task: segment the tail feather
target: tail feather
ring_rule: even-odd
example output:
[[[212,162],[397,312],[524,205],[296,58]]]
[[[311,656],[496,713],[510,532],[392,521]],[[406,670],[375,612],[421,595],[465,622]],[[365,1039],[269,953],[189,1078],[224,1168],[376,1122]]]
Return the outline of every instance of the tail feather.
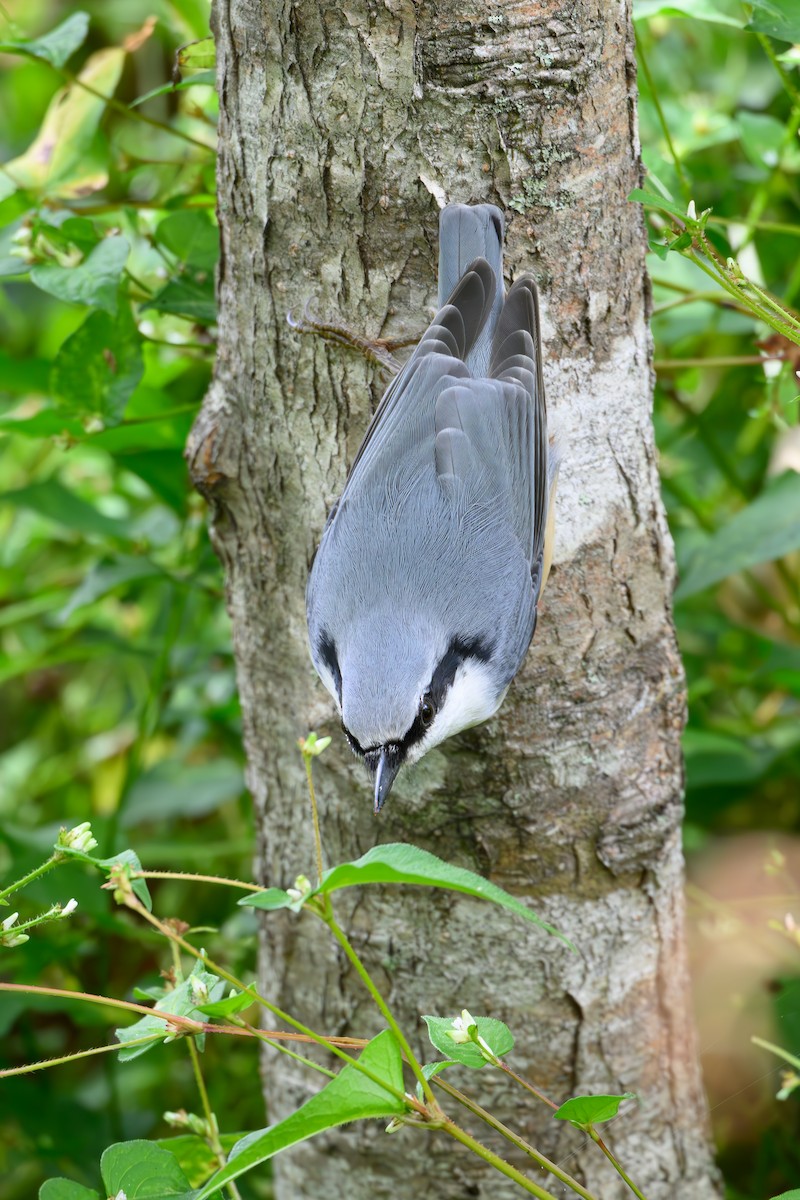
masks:
[[[497,284],[491,311],[482,331],[465,360],[470,373],[475,377],[488,376],[494,328],[503,305],[504,293],[502,264],[504,227],[503,213],[494,206],[486,204],[473,206],[454,204],[445,207],[440,215],[439,292],[439,307],[445,303],[468,266],[476,259],[483,258],[488,262]]]

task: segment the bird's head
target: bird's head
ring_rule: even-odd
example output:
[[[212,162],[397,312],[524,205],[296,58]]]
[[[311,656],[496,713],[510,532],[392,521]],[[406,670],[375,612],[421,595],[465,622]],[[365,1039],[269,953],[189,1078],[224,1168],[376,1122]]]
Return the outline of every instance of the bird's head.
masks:
[[[489,639],[457,633],[447,634],[416,622],[387,625],[373,619],[367,629],[356,629],[348,644],[338,647],[326,633],[318,640],[316,659],[321,678],[337,703],[350,747],[365,763],[374,781],[374,812],[379,813],[402,766],[414,762],[451,735],[490,718],[500,706],[508,683],[493,668],[493,646]]]

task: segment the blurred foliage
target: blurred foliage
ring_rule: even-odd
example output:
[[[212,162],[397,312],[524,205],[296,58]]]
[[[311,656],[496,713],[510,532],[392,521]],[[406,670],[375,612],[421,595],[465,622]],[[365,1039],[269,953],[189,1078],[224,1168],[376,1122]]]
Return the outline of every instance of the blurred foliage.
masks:
[[[111,5],[32,0],[0,25],[0,366],[0,878],[25,873],[45,856],[59,826],[90,818],[104,854],[131,840],[147,866],[248,876],[253,842],[251,813],[243,789],[241,731],[222,581],[181,453],[209,379],[214,347],[214,149],[216,108],[207,0],[129,0]],[[800,823],[800,444],[796,344],[764,326],[682,254],[664,250],[665,215],[649,210],[658,381],[655,413],[664,493],[682,577],[675,613],[688,677],[687,835],[700,956],[736,930],[781,944],[757,979],[772,1015],[737,1026],[738,1047],[756,1033],[800,1054],[797,930],[760,902],[746,915],[733,888],[714,901],[703,855],[748,830],[795,834]],[[800,10],[796,5],[710,0],[639,0],[640,120],[648,190],[680,212],[712,210],[706,228],[711,248],[792,313],[800,306]],[[184,1046],[177,1044],[121,1066],[112,1055],[5,1082],[0,1090],[0,1168],[4,1200],[28,1200],[45,1177],[63,1174],[94,1188],[100,1155],[111,1142],[170,1136],[160,1114],[192,1103],[194,1082]],[[79,913],[39,929],[27,945],[3,950],[3,971],[15,980],[129,997],[135,985],[152,990],[169,965],[159,939],[131,925],[80,866],[68,865],[32,884],[22,895],[23,918],[74,895]],[[800,1181],[797,1094],[776,1102],[781,1070],[765,1050],[747,1064],[743,1124],[714,1080],[713,1049],[706,1056],[722,1162],[733,1198],[760,1200]],[[66,1053],[107,1041],[115,1015],[89,1006],[4,994],[0,1000],[2,1066]],[[241,973],[253,962],[254,918],[213,889],[167,881],[152,886],[159,910],[208,927],[208,948]],[[220,1048],[211,1041],[204,1056],[212,1105],[224,1118],[223,1134],[264,1124],[252,1048]],[[753,851],[754,879],[779,876],[784,912],[796,895],[800,864],[762,839]],[[750,1010],[733,983],[714,1009]],[[263,1195],[256,1180],[242,1184],[244,1196]]]
[[[675,614],[689,689],[689,718],[684,740],[687,777],[687,842],[699,1034],[720,1158],[731,1198],[759,1200],[800,1182],[798,1096],[775,1100],[781,1084],[781,1064],[749,1043],[758,1034],[800,1053],[798,942],[788,910],[796,906],[800,871],[794,834],[800,825],[800,446],[797,339],[772,332],[682,254],[663,251],[664,231],[677,223],[649,209],[657,379],[655,416],[662,485],[680,571]],[[648,189],[686,213],[712,210],[704,231],[721,264],[733,258],[744,275],[796,317],[800,299],[800,72],[800,6],[714,1],[684,3],[643,0],[634,6],[639,53],[640,123]]]
[[[138,0],[76,7],[31,0],[0,31],[2,59],[0,112],[0,353],[0,879],[22,874],[44,858],[58,828],[89,818],[105,854],[133,841],[147,866],[249,876],[253,844],[251,808],[244,793],[240,719],[220,569],[208,542],[202,503],[191,491],[182,451],[209,380],[214,348],[214,156],[216,113],[206,0]],[[198,1105],[190,1061],[181,1043],[121,1066],[113,1055],[3,1082],[0,1092],[0,1172],[3,1200],[29,1200],[46,1176],[63,1174],[94,1187],[100,1154],[111,1142],[171,1135],[160,1114]],[[79,900],[74,917],[42,927],[24,947],[2,950],[4,978],[131,998],[134,985],[152,988],[172,962],[162,943],[120,913],[85,868],[68,864],[20,893],[21,921],[56,901]],[[0,999],[1,1065],[15,1065],[108,1042],[116,1014],[92,1006],[4,994]],[[159,910],[211,928],[203,940],[231,964],[252,970],[255,923],[219,889],[167,882],[155,886]],[[211,1043],[204,1056],[211,1099],[229,1132],[264,1124],[254,1050]]]

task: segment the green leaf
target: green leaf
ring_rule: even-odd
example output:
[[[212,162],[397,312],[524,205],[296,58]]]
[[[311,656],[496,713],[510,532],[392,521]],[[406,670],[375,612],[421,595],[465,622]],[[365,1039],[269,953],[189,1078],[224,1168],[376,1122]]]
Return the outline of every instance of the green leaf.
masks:
[[[30,272],[31,281],[42,290],[64,301],[82,304],[101,309],[111,314],[116,314],[120,281],[130,250],[129,244],[125,238],[117,235],[102,240],[81,264],[74,267],[65,267],[57,265],[42,265],[33,267]]]
[[[745,25],[742,18],[730,15],[719,7],[711,0],[635,0],[633,14],[634,20],[643,20],[658,16],[665,17],[689,17],[711,23],[726,25],[740,29]]]
[[[120,1191],[130,1200],[168,1200],[173,1197],[184,1197],[190,1187],[189,1181],[172,1153],[145,1139],[113,1144],[104,1151],[100,1164],[103,1181],[109,1196],[114,1198]]]
[[[453,1019],[424,1015],[422,1019],[426,1022],[431,1044],[447,1058],[472,1069],[479,1069],[487,1065],[487,1061],[476,1044],[471,1041],[456,1043],[449,1035],[449,1031],[453,1030]],[[483,1038],[495,1056],[502,1057],[513,1049],[514,1039],[507,1025],[497,1019],[485,1017],[474,1017],[478,1035]]]
[[[692,235],[688,232],[684,232],[668,244],[668,250],[679,252],[690,247],[692,243]]]
[[[546,923],[524,904],[496,885],[474,872],[447,863],[425,850],[403,843],[392,843],[375,847],[355,861],[342,864],[327,871],[317,891],[328,894],[345,887],[358,886],[370,883],[399,884],[411,884],[444,888],[487,900],[511,911],[551,933],[573,949],[572,944],[553,927]]]
[[[0,41],[0,53],[19,54],[45,60],[56,67],[62,67],[81,44],[85,41],[89,27],[89,15],[85,12],[79,11],[72,14],[50,32],[35,39],[6,40]]]
[[[638,201],[645,206],[665,211],[685,221],[687,217],[686,207],[682,207],[674,201],[651,192],[636,188],[631,191],[627,197],[628,201]]]
[[[783,1048],[761,1038],[756,1036],[751,1036],[751,1042],[756,1045],[769,1051],[777,1056],[797,1070],[800,1070],[800,1058],[787,1051]]]
[[[177,816],[204,816],[218,809],[225,802],[235,798],[245,789],[241,767],[229,759],[220,758],[204,764],[186,765],[176,760],[165,760],[139,775],[131,790],[126,805],[122,822],[126,828],[146,821],[163,820]]]
[[[751,19],[744,29],[766,34],[780,40],[793,43],[800,42],[800,0],[753,0]]]
[[[201,324],[213,324],[216,320],[216,306],[213,276],[209,274],[208,278],[201,283],[186,277],[170,281],[165,288],[143,306],[143,310],[152,309],[162,312],[189,317]]]
[[[610,1120],[617,1115],[620,1106],[624,1101],[638,1098],[635,1093],[627,1092],[620,1095],[579,1096],[570,1099],[560,1106],[553,1114],[553,1119],[566,1120],[580,1128]]]
[[[70,415],[86,418],[99,418],[104,425],[116,425],[122,420],[128,401],[144,375],[141,338],[129,306],[123,305],[116,317],[104,312],[92,312],[84,322],[62,345],[54,362],[51,377],[51,386],[57,397],[60,408]]]
[[[86,576],[72,594],[69,600],[54,617],[57,624],[65,624],[75,611],[92,603],[124,584],[156,576],[164,576],[161,568],[146,558],[121,557],[109,562],[103,562],[93,565]]]
[[[238,992],[213,1003],[199,1006],[198,1010],[206,1016],[215,1017],[227,1017],[243,1011],[250,1007],[256,1002],[253,996],[245,992]]]
[[[170,0],[170,8],[181,18],[190,37],[206,40],[209,30],[209,9],[208,0]]]
[[[158,1139],[155,1144],[171,1153],[176,1159],[192,1187],[199,1188],[219,1166],[217,1157],[208,1145],[200,1136],[193,1134],[185,1134],[171,1137]],[[235,1143],[245,1135],[241,1133],[219,1134],[221,1144],[226,1155]]]
[[[429,1080],[447,1068],[460,1065],[460,1064],[451,1058],[446,1060],[438,1060],[434,1062],[428,1063],[422,1065],[422,1072],[425,1078]]]
[[[786,140],[786,131],[783,123],[768,114],[752,112],[741,110],[737,115],[736,122],[739,127],[742,145],[749,159],[757,166],[769,168],[776,166]]]
[[[115,92],[125,60],[125,50],[111,47],[93,54],[83,67],[76,82],[57,92],[50,104],[37,137],[24,154],[4,165],[3,171],[19,187],[39,191],[48,196],[70,199],[83,197],[105,186],[108,181],[108,167],[98,152],[95,137],[109,97]]]
[[[169,83],[161,85],[150,90],[131,103],[130,107],[134,108],[153,98],[182,91],[195,86],[216,86],[216,71],[212,69],[199,71],[191,77],[176,83]]]
[[[77,532],[108,537],[127,537],[131,534],[127,522],[108,517],[53,478],[12,491],[0,493],[0,504],[6,503],[16,507],[30,509],[55,522]]]
[[[181,47],[178,53],[178,66],[181,71],[216,68],[216,52],[214,38],[210,36],[206,36]]]
[[[161,221],[156,230],[155,241],[188,266],[197,270],[213,271],[219,256],[219,230],[206,212],[202,210],[187,210],[170,214]]]
[[[771,1200],[800,1200],[800,1189],[793,1189],[771,1198]]]
[[[323,1131],[354,1120],[400,1115],[406,1111],[405,1103],[351,1065],[346,1065],[339,1074],[288,1118],[267,1129],[253,1132],[236,1144],[230,1154],[228,1164],[213,1176],[197,1195],[195,1200],[206,1200],[226,1182],[236,1178],[285,1149]],[[361,1054],[359,1062],[397,1091],[403,1092],[402,1062],[399,1047],[388,1029],[370,1041]]]
[[[51,1178],[41,1185],[38,1195],[40,1200],[100,1200],[98,1193],[78,1183],[62,1178]]]
[[[299,899],[294,898],[282,889],[272,887],[239,900],[239,905],[266,911],[274,911],[280,909],[289,908],[299,912],[308,896],[304,896]]]
[[[689,567],[675,593],[677,603],[734,573],[780,557],[800,547],[800,474],[788,470],[769,484],[757,498],[712,535],[690,561]]]
[[[687,786],[691,789],[729,785],[745,785],[761,778],[778,756],[779,748],[768,744],[754,745],[744,739],[706,729],[687,728],[683,736],[683,748],[686,762]]]
[[[131,871],[138,871],[142,869],[141,862],[137,853],[131,849],[126,849],[106,859],[100,859],[77,849],[69,847],[55,846],[61,853],[79,860],[106,872],[110,872],[112,868],[120,866],[126,867]],[[135,895],[148,910],[152,911],[152,901],[146,881],[142,878],[131,879],[131,885]]]
[[[184,457],[180,450],[164,449],[152,449],[140,452],[132,451],[119,452],[115,456],[120,466],[134,473],[147,483],[156,496],[161,497],[178,515],[184,515],[190,489],[188,473]]]
[[[198,960],[189,977],[156,1002],[151,1015],[145,1016],[130,1026],[116,1028],[115,1035],[122,1045],[117,1058],[122,1062],[131,1061],[152,1049],[166,1037],[173,1038],[175,1034],[168,1032],[166,1020],[160,1014],[169,1014],[186,1017],[203,1022],[203,1015],[197,1004],[195,988],[199,985],[205,989],[211,1003],[220,1000],[225,987],[224,981],[206,971]],[[127,1043],[149,1036],[154,1040],[148,1044],[127,1047]],[[203,1048],[204,1034],[194,1035],[199,1048]]]

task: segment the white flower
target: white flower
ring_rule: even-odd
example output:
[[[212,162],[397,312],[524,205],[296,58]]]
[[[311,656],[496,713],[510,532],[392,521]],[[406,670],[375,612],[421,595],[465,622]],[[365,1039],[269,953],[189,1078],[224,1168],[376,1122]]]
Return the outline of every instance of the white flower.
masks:
[[[694,200],[690,200],[687,210],[687,215],[689,219],[693,221],[697,219],[696,208]]]
[[[483,1037],[478,1034],[477,1023],[468,1010],[463,1009],[460,1017],[453,1019],[452,1028],[446,1031],[449,1038],[456,1044],[464,1044],[472,1041],[478,1048],[485,1059],[491,1062],[495,1061],[497,1057]]]
[[[62,830],[59,836],[57,844],[62,847],[74,849],[87,854],[99,844],[92,834],[90,822],[86,821],[69,830]]]
[[[299,875],[294,882],[294,887],[288,888],[287,893],[295,902],[303,899],[311,893],[312,887],[310,880],[305,875]]]
[[[192,998],[193,1003],[198,1006],[208,1004],[208,988],[205,982],[196,976],[192,975],[190,979]]]
[[[15,912],[1,922],[3,931],[8,931],[17,921],[19,913]]]
[[[467,1009],[461,1011],[461,1016],[454,1019],[452,1023],[452,1028],[446,1031],[449,1038],[456,1044],[464,1044],[472,1040],[469,1031],[471,1027],[476,1027],[476,1022]]]
[[[72,898],[67,903],[60,912],[60,918],[65,918],[75,911],[78,906],[78,903],[76,899]]]

